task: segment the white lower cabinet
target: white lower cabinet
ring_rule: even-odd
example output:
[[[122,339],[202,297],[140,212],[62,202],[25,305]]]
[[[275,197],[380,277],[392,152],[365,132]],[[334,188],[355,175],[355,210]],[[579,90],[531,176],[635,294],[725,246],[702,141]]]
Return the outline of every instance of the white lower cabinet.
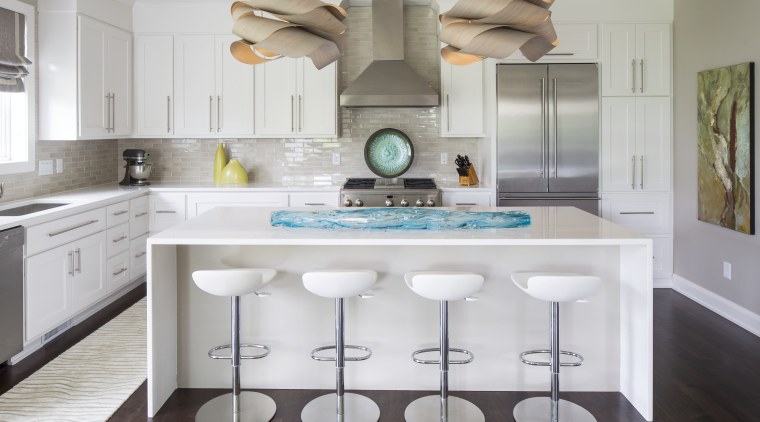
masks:
[[[148,235],[146,234],[131,241],[129,252],[129,262],[130,274],[129,279],[134,280],[146,274],[147,268],[147,241]]]
[[[192,193],[187,195],[187,217],[191,218],[217,207],[287,207],[289,200],[287,193],[271,192],[251,192],[241,193],[224,192],[220,193]]]
[[[149,205],[150,215],[149,228],[150,232],[156,233],[164,230],[186,220],[186,197],[185,193],[159,192],[157,193],[151,193],[149,197]]]
[[[130,274],[130,250],[125,250],[125,251],[108,259],[106,265],[106,271],[107,289],[109,293],[117,290],[131,281]]]
[[[105,295],[107,291],[106,287],[105,272],[106,236],[105,232],[100,232],[39,254],[26,258],[25,313],[25,340],[28,341],[42,334],[56,326]]]
[[[652,237],[653,241],[653,249],[654,261],[653,274],[654,278],[671,278],[673,274],[673,237]]]
[[[289,207],[339,207],[339,193],[337,192],[324,193],[320,192],[305,192],[301,193],[289,193]]]
[[[130,200],[130,239],[133,239],[148,232],[149,228],[149,210],[148,197],[146,196],[141,197]]]
[[[478,206],[487,207],[491,206],[491,200],[492,194],[489,192],[450,192],[444,191],[442,194],[442,206],[447,207],[455,207]]]

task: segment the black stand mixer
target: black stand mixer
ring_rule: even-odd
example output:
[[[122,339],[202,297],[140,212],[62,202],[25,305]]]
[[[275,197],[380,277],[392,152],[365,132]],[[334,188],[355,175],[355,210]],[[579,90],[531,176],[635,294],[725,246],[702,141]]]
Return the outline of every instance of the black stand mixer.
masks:
[[[138,186],[145,186],[150,184],[147,180],[150,176],[152,169],[152,164],[148,162],[149,154],[141,149],[126,149],[123,153],[123,158],[126,162],[125,169],[125,175],[123,179],[119,184],[121,185]]]

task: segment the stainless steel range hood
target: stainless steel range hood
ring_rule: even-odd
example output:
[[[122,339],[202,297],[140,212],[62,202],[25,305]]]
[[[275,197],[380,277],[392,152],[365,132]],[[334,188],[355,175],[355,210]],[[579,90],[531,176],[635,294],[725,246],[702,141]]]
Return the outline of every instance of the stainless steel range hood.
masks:
[[[372,11],[373,62],[358,76],[340,96],[340,105],[346,107],[427,107],[439,105],[439,96],[404,60],[403,0],[373,0]]]

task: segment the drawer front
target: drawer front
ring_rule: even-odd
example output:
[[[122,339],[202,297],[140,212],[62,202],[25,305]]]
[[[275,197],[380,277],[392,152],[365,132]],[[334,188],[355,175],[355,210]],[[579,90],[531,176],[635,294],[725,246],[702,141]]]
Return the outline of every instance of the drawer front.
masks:
[[[106,267],[106,280],[107,292],[112,292],[129,283],[130,279],[130,270],[129,272],[130,256],[129,251],[125,251],[107,260]]]
[[[162,194],[160,195],[150,195],[150,219],[149,228],[151,233],[160,232],[186,220],[186,213],[185,194]]]
[[[149,209],[148,196],[142,197],[130,200],[130,238],[133,239],[148,232],[149,226]]]
[[[561,41],[559,45],[542,58],[540,61],[557,60],[593,60],[598,58],[598,39],[597,24],[556,23],[554,26],[558,36]],[[509,59],[526,59],[519,50],[507,58]]]
[[[111,205],[106,207],[106,217],[107,227],[113,227],[125,223],[129,222],[130,215],[129,214],[129,201],[124,201],[119,203]]]
[[[443,206],[446,207],[457,207],[476,206],[489,207],[491,202],[491,194],[487,192],[443,192],[442,196]]]
[[[255,192],[253,193],[213,193],[189,194],[187,199],[188,207],[188,218],[194,217],[214,208],[219,207],[287,207],[289,200],[287,193],[263,193]]]
[[[323,193],[319,193],[291,193],[289,196],[289,207],[314,207],[318,208],[329,207],[339,207],[339,192]]]
[[[643,234],[658,234],[667,235],[672,233],[672,225],[669,195],[622,195],[613,199],[604,198],[604,217],[633,231]]]
[[[101,231],[106,228],[106,208],[101,208],[89,211],[27,228],[27,250],[26,255],[31,256],[43,251],[51,249],[56,247]]]
[[[655,278],[671,278],[673,274],[673,237],[664,237],[662,238],[653,238],[654,262],[653,274]]]
[[[143,235],[131,241],[129,254],[130,264],[130,280],[134,280],[146,274],[147,266],[147,235]]]
[[[130,233],[129,227],[129,223],[126,223],[107,230],[107,256],[110,257],[128,250],[130,243],[129,237]]]

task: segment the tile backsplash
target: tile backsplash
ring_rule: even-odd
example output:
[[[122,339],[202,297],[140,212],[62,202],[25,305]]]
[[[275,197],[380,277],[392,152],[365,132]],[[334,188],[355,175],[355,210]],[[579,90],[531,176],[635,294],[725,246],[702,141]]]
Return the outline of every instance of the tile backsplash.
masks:
[[[456,180],[458,176],[453,161],[457,154],[468,154],[473,162],[477,162],[479,140],[468,138],[439,138],[440,108],[341,108],[339,113],[340,137],[319,139],[225,139],[228,156],[239,160],[249,172],[252,180],[267,181],[341,182],[347,177],[374,176],[365,164],[363,154],[365,142],[376,130],[388,127],[399,129],[408,135],[412,141],[415,153],[414,163],[405,176],[414,177],[433,177],[439,180]],[[127,148],[141,148],[150,153],[154,166],[151,180],[164,182],[199,183],[212,181],[213,157],[219,141],[211,139],[124,139],[118,141],[118,176],[122,175],[121,152]],[[405,45],[407,61],[436,91],[440,91],[439,43],[437,33],[436,13],[430,7],[406,6],[405,11]],[[346,20],[348,28],[344,57],[340,61],[339,91],[341,91],[363,71],[372,59],[371,26],[371,7],[352,7]],[[332,165],[333,152],[340,152],[340,165]],[[449,164],[441,165],[441,153],[448,153]]]

